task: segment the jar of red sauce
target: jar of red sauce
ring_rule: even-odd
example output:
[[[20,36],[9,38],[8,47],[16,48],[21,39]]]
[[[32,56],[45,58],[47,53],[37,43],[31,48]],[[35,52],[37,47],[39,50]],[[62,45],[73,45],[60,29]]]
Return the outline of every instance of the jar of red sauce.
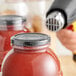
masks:
[[[20,33],[22,34],[18,34],[14,36],[11,38],[11,42],[13,47],[13,50],[10,51],[5,58],[3,62],[2,72],[2,76],[63,76],[62,73],[61,68],[60,70],[60,65],[59,61],[57,57],[52,51],[53,50],[49,49],[50,37],[44,34],[36,33]],[[50,52],[50,53],[48,52],[49,50]]]
[[[30,31],[24,27],[26,21],[23,17],[16,15],[3,15],[5,16],[0,16],[0,67],[2,62],[2,61],[4,57],[9,50],[11,50],[10,40],[11,36],[15,35],[16,34],[21,32],[24,33],[26,33]],[[25,32],[24,30],[25,28]]]

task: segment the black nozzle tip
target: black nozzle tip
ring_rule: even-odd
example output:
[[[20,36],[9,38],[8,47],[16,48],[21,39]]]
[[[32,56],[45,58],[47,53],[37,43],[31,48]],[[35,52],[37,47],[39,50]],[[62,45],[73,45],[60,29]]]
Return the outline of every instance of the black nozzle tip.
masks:
[[[76,63],[76,54],[73,54],[73,59]]]

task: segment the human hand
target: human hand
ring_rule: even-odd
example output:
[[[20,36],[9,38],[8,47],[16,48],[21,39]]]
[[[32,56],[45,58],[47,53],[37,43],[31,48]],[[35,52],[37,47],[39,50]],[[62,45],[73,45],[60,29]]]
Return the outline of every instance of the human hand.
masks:
[[[64,29],[62,30],[57,32],[57,36],[63,45],[68,49],[72,51],[75,51],[76,49],[76,32],[70,31],[72,30]]]

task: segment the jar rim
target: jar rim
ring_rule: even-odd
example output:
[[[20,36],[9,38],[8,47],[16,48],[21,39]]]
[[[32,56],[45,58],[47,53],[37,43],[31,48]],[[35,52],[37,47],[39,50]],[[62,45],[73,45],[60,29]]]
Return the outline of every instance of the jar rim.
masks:
[[[19,34],[18,34],[12,37],[11,40],[12,45],[15,46],[28,47],[33,47],[42,46],[50,43],[50,37],[48,35],[39,33],[21,33]]]

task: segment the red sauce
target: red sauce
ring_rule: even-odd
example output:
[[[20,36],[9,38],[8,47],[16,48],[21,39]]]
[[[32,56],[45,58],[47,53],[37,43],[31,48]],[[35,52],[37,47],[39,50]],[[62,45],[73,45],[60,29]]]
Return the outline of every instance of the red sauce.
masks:
[[[7,59],[4,65],[3,71],[3,75],[1,76],[63,76],[60,68],[60,64],[57,57],[56,56],[49,48],[46,49],[48,50],[44,52],[39,53],[41,52],[34,52],[32,49],[31,51],[33,51],[31,54],[30,51],[28,53],[26,53],[23,49],[23,52],[18,52],[19,50],[14,49],[15,52],[10,55]],[[49,52],[51,53],[47,52],[47,51],[51,51]],[[40,51],[39,49],[38,51]]]

